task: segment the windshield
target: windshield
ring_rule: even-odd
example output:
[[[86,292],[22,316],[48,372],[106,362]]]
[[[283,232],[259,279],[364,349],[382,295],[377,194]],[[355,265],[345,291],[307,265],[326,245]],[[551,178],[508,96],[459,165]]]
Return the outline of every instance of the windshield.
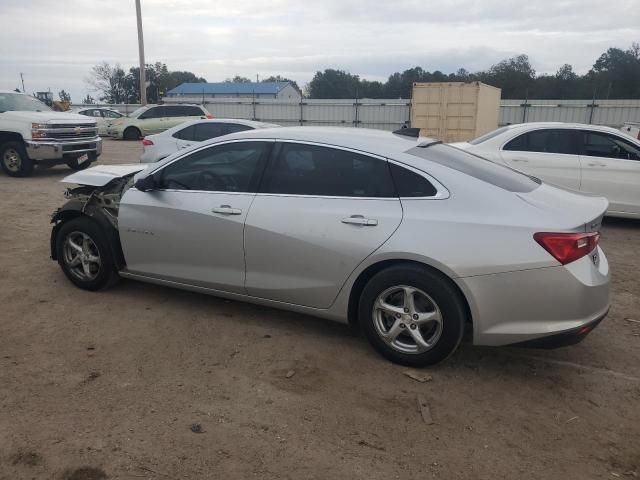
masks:
[[[145,106],[140,107],[132,112],[133,113],[128,114],[128,117],[132,118],[136,118],[145,111],[149,109],[149,105]]]
[[[0,93],[0,113],[8,111],[52,111],[49,107],[35,98],[27,95],[16,93]]]

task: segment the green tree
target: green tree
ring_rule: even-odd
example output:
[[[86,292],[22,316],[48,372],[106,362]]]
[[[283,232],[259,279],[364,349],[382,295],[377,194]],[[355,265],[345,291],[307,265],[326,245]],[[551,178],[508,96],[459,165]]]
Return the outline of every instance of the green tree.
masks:
[[[86,104],[87,105],[91,104],[95,104],[95,99],[89,94],[87,94],[85,98],[82,100],[82,104]]]
[[[261,82],[287,82],[291,83],[294,88],[299,92],[302,93],[302,91],[296,82],[290,79],[283,77],[279,75],[275,75],[277,76],[272,76],[262,79]]]
[[[308,95],[312,98],[326,99],[335,98],[356,98],[359,93],[359,77],[341,70],[327,69],[322,72],[318,71],[308,85]]]
[[[232,78],[229,78],[225,79],[225,82],[232,83],[251,83],[252,81],[251,79],[237,75]]]

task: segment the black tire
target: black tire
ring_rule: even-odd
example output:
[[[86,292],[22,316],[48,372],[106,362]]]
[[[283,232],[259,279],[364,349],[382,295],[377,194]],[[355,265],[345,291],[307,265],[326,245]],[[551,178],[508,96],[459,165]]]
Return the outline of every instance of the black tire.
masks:
[[[34,162],[28,157],[23,144],[19,141],[12,141],[4,143],[0,147],[0,164],[3,170],[8,176],[17,177],[24,177],[29,176],[32,174],[34,166]]]
[[[101,289],[116,283],[119,278],[111,249],[107,242],[106,236],[99,225],[91,219],[85,216],[80,216],[65,222],[58,231],[56,238],[56,254],[58,262],[66,277],[73,283],[80,288],[93,291]],[[90,263],[90,276],[83,277],[77,272],[84,271],[83,260],[79,266],[74,267],[70,262],[75,259],[66,252],[74,250],[65,244],[68,238],[76,245],[81,244],[76,239],[84,236],[88,237],[92,242],[86,250],[82,244],[83,252],[99,258],[99,265],[95,262]]]
[[[72,158],[66,161],[67,166],[73,170],[76,171],[84,170],[97,160],[97,154],[93,152],[88,153],[89,159],[79,164],[77,158]]]
[[[440,273],[421,266],[409,264],[400,264],[381,271],[372,277],[363,289],[359,302],[358,317],[360,326],[373,347],[392,362],[408,366],[419,367],[435,364],[447,358],[457,349],[464,332],[464,325],[468,315],[465,302],[460,293],[450,280]],[[420,326],[411,320],[412,316],[402,306],[406,306],[404,300],[398,308],[400,312],[392,316],[383,309],[373,309],[379,296],[383,296],[388,292],[400,292],[396,295],[405,295],[403,286],[420,290],[415,294],[419,297],[417,301],[422,302],[424,315],[431,315],[431,303],[441,322],[428,321]],[[380,329],[388,326],[387,334],[391,333],[391,324],[396,325],[396,319],[399,333],[394,341],[403,344],[394,346],[384,339]],[[432,345],[425,351],[418,351],[419,347],[412,335],[417,331],[421,338],[434,335],[424,340],[433,339]],[[401,351],[404,345],[409,345],[413,342],[416,346],[416,352]],[[391,293],[389,298],[397,294]]]
[[[142,135],[140,130],[136,127],[128,127],[124,130],[123,135],[123,139],[126,140],[138,140],[140,139]]]

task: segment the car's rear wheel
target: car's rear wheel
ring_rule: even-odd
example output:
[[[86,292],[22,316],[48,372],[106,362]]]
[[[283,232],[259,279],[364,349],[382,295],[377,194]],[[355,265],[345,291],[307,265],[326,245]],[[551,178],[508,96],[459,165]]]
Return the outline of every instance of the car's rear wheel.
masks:
[[[123,135],[123,139],[126,140],[137,140],[141,138],[142,136],[141,132],[138,128],[134,127],[128,127],[124,130]]]
[[[56,237],[56,253],[59,264],[68,279],[80,288],[94,291],[105,287],[115,282],[118,278],[112,252],[100,227],[92,220],[86,217],[78,217],[64,223],[60,228]]]
[[[14,141],[8,142],[0,146],[0,164],[4,172],[8,175],[14,177],[25,177],[31,175],[33,171],[34,165],[33,161],[28,156],[22,142]]]
[[[359,319],[361,327],[371,343],[380,353],[393,362],[410,366],[424,366],[437,363],[445,359],[455,351],[462,338],[467,315],[464,300],[455,286],[443,275],[424,267],[410,264],[405,264],[388,268],[379,272],[366,284],[361,295],[359,305]]]

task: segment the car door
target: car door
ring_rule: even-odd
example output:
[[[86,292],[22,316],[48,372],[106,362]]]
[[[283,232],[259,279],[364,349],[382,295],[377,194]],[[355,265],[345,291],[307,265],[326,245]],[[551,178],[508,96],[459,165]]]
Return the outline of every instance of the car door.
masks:
[[[640,145],[621,136],[592,130],[581,130],[581,137],[583,146],[582,165],[582,190],[589,193],[594,193],[606,196],[610,203],[609,211],[633,214],[640,214]]]
[[[194,138],[196,126],[193,124],[185,127],[172,134],[172,136],[175,140],[175,146],[176,150],[183,149],[192,146],[195,142]]]
[[[134,123],[137,123],[141,130],[143,135],[148,135],[158,133],[164,130],[163,124],[164,107],[157,106],[159,107],[152,107],[142,113]]]
[[[157,187],[148,192],[130,188],[121,199],[119,214],[119,233],[128,271],[139,275],[229,292],[245,293],[245,264],[243,242],[244,223],[273,142],[246,140],[213,145],[193,152],[166,165],[152,175]]]
[[[513,168],[541,179],[546,182],[576,190],[580,190],[581,175],[579,135],[574,129],[549,128],[547,129],[536,129],[519,135],[505,143],[501,149],[501,157],[504,163]]]
[[[112,123],[117,119],[123,116],[117,112],[109,110],[101,110],[103,121],[104,127],[102,135],[107,135],[107,132]]]
[[[322,145],[294,141],[279,143],[265,174],[265,178],[247,217],[245,229],[245,254],[247,270],[246,289],[251,296],[317,308],[327,308],[332,304],[345,281],[359,263],[383,244],[395,231],[402,219],[402,209],[394,188],[386,160],[345,149]]]

